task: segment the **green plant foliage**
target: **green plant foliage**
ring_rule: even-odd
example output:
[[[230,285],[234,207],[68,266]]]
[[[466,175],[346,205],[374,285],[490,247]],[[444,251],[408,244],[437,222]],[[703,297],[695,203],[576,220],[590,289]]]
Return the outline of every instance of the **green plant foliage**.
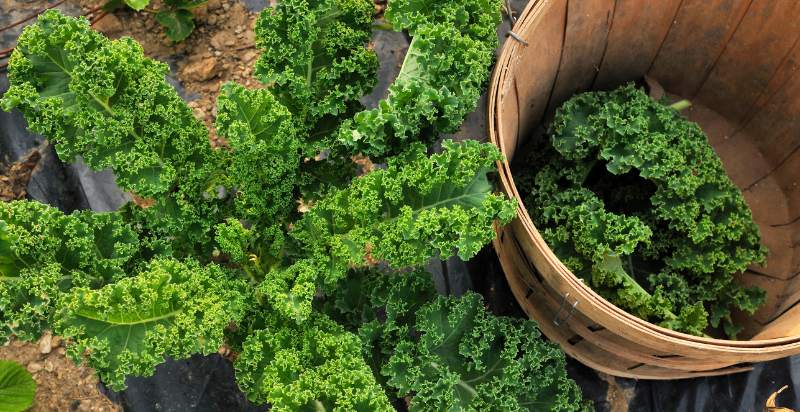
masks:
[[[67,216],[56,209],[36,202],[14,201],[0,204],[0,315],[3,319],[0,338],[4,341],[13,334],[22,339],[29,340],[37,339],[45,329],[53,323],[59,297],[74,287],[96,288],[125,277],[127,268],[139,248],[138,240],[134,232],[112,213],[77,212]]]
[[[180,176],[181,183],[193,181],[192,177],[208,171],[203,169],[211,154],[207,139],[207,131],[164,78],[168,71],[167,65],[144,57],[140,45],[128,37],[110,42],[99,33],[89,29],[86,20],[69,18],[56,13],[45,13],[21,35],[9,66],[9,79],[11,86],[3,98],[4,109],[16,107],[23,112],[32,130],[49,137],[61,158],[70,160],[79,155],[94,169],[112,167],[119,185],[142,196],[154,197],[175,189]]]
[[[110,12],[126,6],[136,11],[144,11],[154,13],[155,19],[165,30],[166,36],[174,42],[180,42],[186,39],[193,31],[195,27],[194,16],[191,9],[207,4],[207,0],[166,0],[162,2],[157,10],[147,9],[151,2],[150,0],[106,0],[102,6],[102,10]]]
[[[26,410],[33,405],[36,387],[36,384],[31,375],[25,368],[15,362],[7,360],[0,360],[0,412],[21,412]]]
[[[413,126],[399,146],[377,154],[387,162],[360,176],[351,153],[335,141],[339,124],[360,109],[358,99],[372,87],[377,60],[367,46],[374,7],[366,0],[287,1],[262,13],[257,26],[258,45],[265,51],[256,68],[267,88],[249,90],[232,82],[220,88],[215,127],[224,144],[212,150],[207,131],[164,79],[168,67],[144,57],[141,47],[129,39],[111,41],[93,31],[85,19],[72,19],[49,10],[23,32],[9,65],[10,88],[0,102],[5,109],[19,108],[35,131],[49,138],[64,162],[81,155],[92,169],[111,167],[121,187],[138,197],[114,213],[79,212],[68,215],[32,201],[0,204],[0,336],[34,340],[47,328],[66,338],[69,356],[96,369],[101,379],[114,390],[124,389],[127,376],[148,376],[167,356],[178,359],[217,351],[224,345],[235,350],[237,381],[252,401],[270,403],[275,410],[391,410],[387,381],[395,375],[380,373],[392,354],[374,342],[394,348],[401,340],[418,347],[421,337],[402,335],[420,320],[395,295],[386,295],[388,322],[362,316],[360,326],[354,314],[338,314],[312,304],[348,282],[353,271],[379,265],[401,280],[408,267],[456,255],[467,260],[494,237],[494,223],[505,223],[515,215],[515,203],[494,192],[489,175],[501,156],[496,147],[474,141],[444,142],[441,153],[429,154],[417,140],[430,141],[433,135],[415,136],[428,126]],[[413,29],[416,41],[397,86],[421,91],[437,104],[453,100],[446,110],[407,106],[407,118],[455,127],[477,98],[491,62],[493,38],[477,39],[479,31],[458,25],[487,20],[471,17]],[[536,349],[531,356],[545,356],[534,328],[524,340],[505,326],[484,331],[492,348]],[[515,387],[502,383],[509,393],[489,395],[481,380],[476,396],[459,402],[501,409],[521,399]],[[411,284],[389,288],[397,295],[429,305],[433,291],[415,275]],[[417,374],[400,390],[424,393],[423,387],[443,377]],[[508,373],[529,360],[521,354],[502,366]],[[452,400],[434,401],[424,395],[414,405],[455,405]],[[197,3],[171,0],[164,5],[183,11]],[[543,362],[563,376],[563,365],[545,357]],[[429,355],[406,348],[406,355],[437,362]],[[537,386],[528,398],[550,397]],[[507,331],[513,340],[500,345],[499,333]],[[469,373],[482,366],[464,357]],[[522,365],[515,377],[524,377],[530,367]],[[467,373],[458,366],[447,364],[457,374]],[[426,110],[420,118],[409,111]]]
[[[125,4],[129,6],[132,9],[137,11],[141,11],[142,10],[148,6],[150,2],[150,0],[124,0]]]
[[[228,83],[221,88],[218,103],[216,126],[219,134],[227,139],[232,152],[228,177],[230,181],[226,186],[231,187],[236,193],[234,197],[238,216],[253,222],[264,221],[268,222],[279,221],[285,218],[294,201],[293,191],[298,180],[297,174],[300,162],[300,143],[296,136],[296,129],[291,113],[275,99],[270,91],[263,89],[249,90],[240,85]]]
[[[184,40],[191,34],[195,27],[194,16],[189,10],[183,9],[178,9],[176,10],[163,10],[156,13],[155,18],[158,23],[164,26],[166,35],[175,42],[179,42]]]
[[[766,250],[760,243],[759,231],[740,192],[729,179],[721,163],[698,126],[681,118],[675,110],[654,101],[631,84],[610,92],[593,92],[576,95],[558,110],[550,129],[552,145],[544,144],[536,148],[528,163],[537,165],[538,171],[522,179],[522,185],[529,194],[526,201],[545,239],[564,263],[608,299],[640,317],[673,329],[699,335],[708,327],[722,325],[729,336],[734,337],[739,329],[729,318],[733,307],[752,314],[764,301],[764,292],[756,288],[746,288],[736,282],[732,274],[746,269],[749,264],[764,261]]]
[[[265,315],[262,328],[249,335],[235,364],[237,380],[252,402],[268,403],[277,411],[316,411],[341,410],[371,412],[393,410],[371,372],[361,356],[361,346],[358,337],[346,331],[342,327],[318,312],[301,326],[280,317]]]
[[[289,110],[295,117],[295,122],[307,135],[303,149],[306,156],[314,157],[329,143],[326,139],[342,119],[351,115],[362,107],[357,99],[369,92],[376,83],[375,73],[378,66],[377,55],[366,46],[369,39],[374,10],[372,2],[367,0],[285,0],[262,12],[255,29],[258,46],[263,52],[256,64],[255,74]]]
[[[285,303],[272,303],[286,309],[290,316],[301,318],[308,315],[316,284],[332,286],[345,276],[348,268],[367,265],[373,261],[381,261],[398,268],[425,263],[433,257],[446,258],[455,254],[466,261],[495,236],[492,221],[508,222],[515,214],[515,205],[502,196],[492,194],[487,175],[500,155],[496,147],[472,141],[456,143],[445,140],[442,153],[426,157],[420,144],[402,157],[390,160],[386,169],[375,171],[355,180],[349,187],[331,193],[319,202],[297,222],[291,235],[311,258],[297,263],[285,271],[269,276],[263,285],[264,293]]]
[[[216,177],[220,167],[219,154],[211,151],[206,128],[193,115],[191,110],[166,81],[167,65],[144,57],[141,46],[128,37],[111,41],[89,27],[86,19],[74,19],[52,12],[43,14],[36,23],[23,31],[9,65],[10,88],[2,98],[2,106],[7,110],[16,107],[24,114],[31,130],[47,136],[61,159],[69,161],[80,155],[88,166],[96,170],[112,167],[119,186],[140,196],[155,198],[156,204],[139,214],[138,224],[155,239],[167,239],[178,250],[188,251],[209,241],[208,227],[220,208],[216,201]]]
[[[395,30],[407,30],[414,36],[419,28],[429,24],[442,23],[458,28],[461,33],[485,43],[493,49],[497,46],[496,32],[498,23],[501,19],[502,2],[495,0],[436,1],[432,0],[398,0],[388,4],[385,13],[385,18],[392,23]]]
[[[86,288],[74,288],[59,301],[61,309],[56,325],[56,331],[72,341],[67,353],[77,362],[84,361],[97,370],[102,380],[114,390],[124,389],[126,376],[151,376],[157,364],[164,362],[165,355],[180,360],[196,353],[207,354],[217,352],[223,343],[223,330],[231,323],[239,321],[243,316],[245,297],[245,282],[231,278],[221,267],[213,265],[202,266],[192,261],[182,262],[170,259],[157,259],[150,262],[145,270],[134,277],[126,278],[97,290]]]
[[[423,146],[415,145],[403,156],[389,160],[386,169],[375,171],[355,180],[348,188],[329,194],[298,222],[291,235],[310,250],[319,250],[321,254],[344,259],[351,264],[362,264],[367,257],[386,262],[397,268],[425,263],[432,257],[457,255],[465,260],[473,256],[483,245],[495,236],[490,223],[496,219],[508,222],[515,215],[515,205],[502,196],[492,194],[487,175],[501,155],[496,147],[472,141],[459,142],[444,141],[442,153],[425,156]]]
[[[488,68],[493,61],[497,41],[495,30],[501,19],[500,12],[501,2],[492,0],[431,2],[418,0],[398,0],[388,5],[386,18],[396,30],[408,30],[413,37],[397,79],[389,88],[388,97],[380,102],[377,108],[357,113],[352,120],[345,121],[339,132],[338,143],[351,153],[361,153],[377,159],[400,153],[412,142],[419,141],[430,143],[437,138],[439,132],[451,133],[456,131],[465,116],[474,109],[488,76]]]
[[[386,274],[374,269],[359,271],[348,278],[322,305],[324,310],[359,334],[365,357],[377,373],[381,373],[387,385],[400,396],[412,395],[409,409],[413,411],[446,410],[482,411],[559,411],[580,410],[584,407],[578,387],[564,372],[565,362],[564,356],[557,346],[542,341],[535,322],[494,316],[485,310],[480,296],[470,292],[460,297],[437,297],[430,274],[420,269],[401,274]]]

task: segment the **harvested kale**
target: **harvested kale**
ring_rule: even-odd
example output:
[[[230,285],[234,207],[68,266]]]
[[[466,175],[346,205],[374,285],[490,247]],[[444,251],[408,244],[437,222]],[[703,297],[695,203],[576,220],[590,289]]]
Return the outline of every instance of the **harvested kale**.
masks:
[[[519,173],[519,185],[534,222],[556,255],[577,275],[608,300],[639,317],[674,330],[700,335],[710,326],[717,328],[721,324],[727,336],[734,338],[741,328],[731,321],[731,310],[736,308],[751,314],[766,300],[764,290],[739,284],[733,275],[746,269],[749,264],[765,262],[766,250],[761,244],[759,230],[740,191],[729,179],[721,162],[698,125],[682,118],[675,109],[655,101],[631,84],[612,91],[577,94],[558,109],[548,131],[548,139],[540,139],[522,164],[535,169],[529,173]]]

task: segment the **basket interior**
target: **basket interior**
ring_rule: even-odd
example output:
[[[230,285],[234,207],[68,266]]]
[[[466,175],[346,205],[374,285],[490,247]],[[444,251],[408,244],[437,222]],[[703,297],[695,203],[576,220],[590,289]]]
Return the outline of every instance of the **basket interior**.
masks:
[[[500,136],[506,146],[506,155],[513,161],[513,153],[551,117],[555,108],[575,93],[595,89],[610,89],[632,80],[640,80],[645,76],[654,79],[672,96],[690,99],[693,104],[683,115],[701,125],[732,179],[741,189],[761,230],[762,240],[769,250],[767,265],[754,267],[739,276],[744,283],[757,285],[768,291],[767,303],[753,316],[740,316],[739,322],[745,326],[742,338],[764,339],[800,335],[800,307],[800,150],[800,18],[800,2],[778,2],[739,0],[669,0],[651,2],[624,0],[570,1],[566,0],[541,1],[545,7],[532,8],[539,15],[514,28],[524,42],[517,42],[498,101]]]

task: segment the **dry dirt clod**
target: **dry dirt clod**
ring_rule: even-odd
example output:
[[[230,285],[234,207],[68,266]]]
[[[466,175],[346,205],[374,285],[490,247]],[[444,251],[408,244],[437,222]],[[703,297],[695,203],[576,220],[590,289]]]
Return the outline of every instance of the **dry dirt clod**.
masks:
[[[5,171],[0,170],[0,201],[7,201],[23,199],[27,193],[27,187],[36,166],[41,158],[41,153],[35,149],[30,154],[14,163]]]
[[[123,31],[124,27],[120,19],[113,14],[108,14],[102,18],[93,25],[96,30],[109,35],[117,34]]]
[[[32,374],[40,371],[43,369],[43,365],[41,363],[37,362],[30,362],[27,366],[27,370]]]
[[[205,81],[210,79],[217,75],[220,67],[217,60],[214,58],[205,58],[205,59],[195,62],[190,63],[183,67],[182,72],[183,72],[183,76],[193,81]]]
[[[213,36],[210,41],[211,45],[217,50],[221,50],[235,45],[237,41],[235,35],[227,31],[221,31]]]
[[[47,331],[40,339],[38,343],[39,351],[42,354],[49,354],[52,350],[52,336],[51,332]]]
[[[258,55],[258,52],[254,51],[247,51],[247,52],[243,54],[242,59],[243,62],[248,63],[252,62]]]

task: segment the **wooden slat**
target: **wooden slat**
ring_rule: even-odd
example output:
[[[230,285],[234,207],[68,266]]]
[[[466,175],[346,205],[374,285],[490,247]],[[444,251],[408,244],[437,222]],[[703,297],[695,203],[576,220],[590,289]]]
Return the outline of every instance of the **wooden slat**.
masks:
[[[568,3],[566,28],[560,66],[547,110],[549,114],[568,98],[577,92],[581,92],[590,89],[599,69],[601,63],[614,9],[614,0],[594,0],[590,1],[570,0]]]
[[[627,81],[636,80],[646,74],[666,37],[681,0],[663,0],[644,3],[640,0],[617,0],[602,62],[593,88],[609,89],[620,85]],[[601,15],[594,18],[603,18]]]
[[[534,10],[536,16],[530,27],[522,25],[523,33],[516,33],[528,43],[519,59],[512,61],[510,69],[513,74],[511,76],[519,95],[519,117],[522,121],[519,130],[520,137],[524,139],[540,122],[543,117],[555,79],[561,56],[562,45],[564,34],[567,5],[567,0],[543,1],[541,9]],[[529,34],[536,32],[535,37]],[[510,42],[517,41],[510,38]]]
[[[668,35],[663,44],[650,69],[649,74],[659,80],[666,89],[684,97],[692,97],[699,88],[733,34],[752,0],[684,0],[681,4]]]
[[[696,95],[697,99],[733,121],[744,121],[758,99],[776,74],[777,70],[794,46],[800,32],[800,2],[792,1],[753,1],[727,45]]]
[[[800,304],[787,312],[767,326],[758,334],[753,339],[770,339],[791,336],[800,335],[800,322],[797,321],[800,319]]]
[[[793,151],[800,151],[800,101],[797,97],[800,92],[800,43],[796,43],[791,51],[786,57],[776,71],[768,85],[763,91],[750,111],[749,116],[742,132],[748,134],[770,165],[774,167],[786,161]]]

